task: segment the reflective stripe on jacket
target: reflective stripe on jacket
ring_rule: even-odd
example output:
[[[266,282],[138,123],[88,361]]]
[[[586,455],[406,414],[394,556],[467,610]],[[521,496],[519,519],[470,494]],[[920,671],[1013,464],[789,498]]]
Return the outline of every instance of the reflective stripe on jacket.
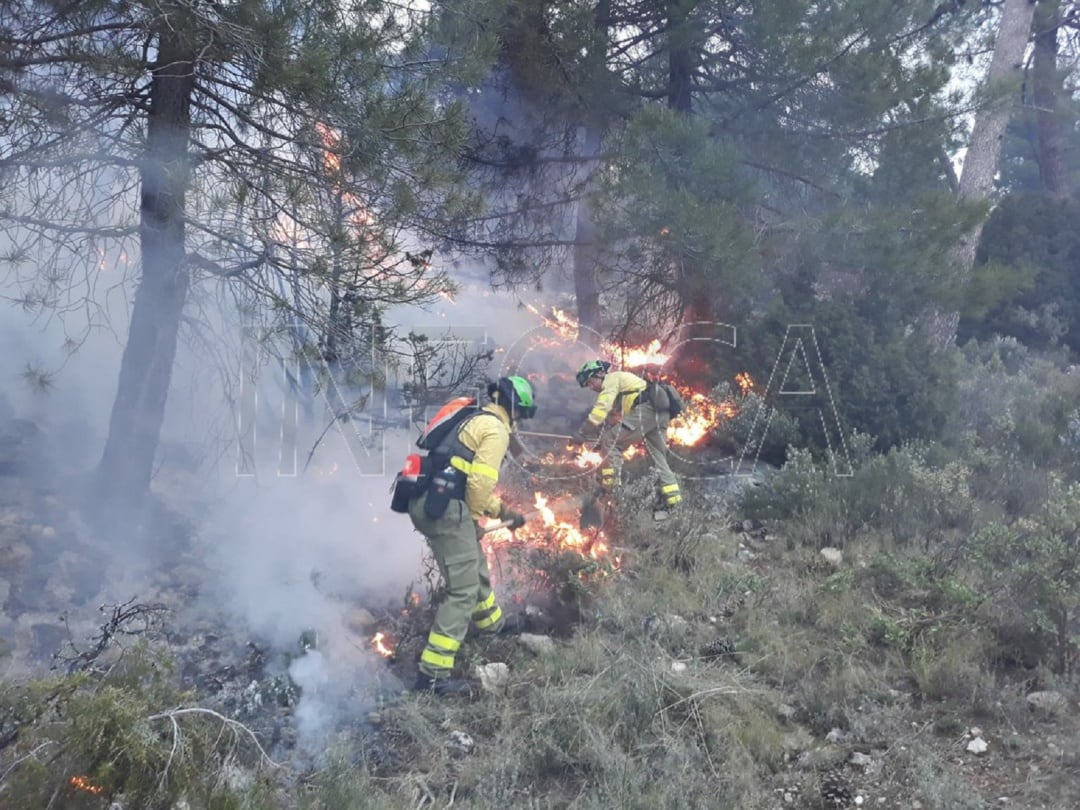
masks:
[[[589,422],[595,426],[600,426],[617,405],[619,414],[627,414],[634,405],[638,397],[645,389],[647,385],[646,381],[635,374],[625,371],[610,371],[604,377],[601,390],[588,417]]]
[[[495,419],[477,415],[467,420],[458,431],[457,438],[464,446],[474,452],[471,462],[459,456],[451,457],[451,464],[466,473],[465,503],[474,519],[484,516],[498,517],[502,504],[501,500],[493,491],[498,481],[500,468],[508,449],[510,438],[510,421],[505,409],[494,403],[489,403],[481,409],[482,413],[495,415]]]

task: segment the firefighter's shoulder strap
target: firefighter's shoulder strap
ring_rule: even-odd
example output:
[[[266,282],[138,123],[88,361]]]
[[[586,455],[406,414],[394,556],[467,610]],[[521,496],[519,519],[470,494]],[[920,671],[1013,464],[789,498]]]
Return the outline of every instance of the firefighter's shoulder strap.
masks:
[[[416,443],[417,447],[425,450],[432,451],[439,447],[448,437],[456,436],[457,430],[466,419],[481,412],[481,408],[474,397],[464,396],[452,399],[442,406],[432,419],[428,422]]]

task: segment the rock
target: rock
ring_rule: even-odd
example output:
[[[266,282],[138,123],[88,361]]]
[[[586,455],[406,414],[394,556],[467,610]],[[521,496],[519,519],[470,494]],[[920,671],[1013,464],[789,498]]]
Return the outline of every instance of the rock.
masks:
[[[509,668],[506,663],[496,662],[476,666],[475,670],[475,674],[479,679],[484,690],[489,692],[496,691],[504,686],[509,681]]]
[[[978,755],[985,753],[988,749],[988,743],[980,737],[975,737],[970,741],[966,747],[966,750],[971,753]]]
[[[789,761],[792,757],[801,756],[801,752],[807,751],[813,746],[814,742],[812,735],[805,729],[800,727],[796,727],[790,732],[784,734],[783,741],[783,747]]]
[[[447,746],[453,751],[465,754],[469,754],[475,749],[475,742],[466,732],[458,730],[453,730],[448,734]]]
[[[874,762],[873,758],[869,755],[855,750],[849,757],[848,762],[852,765],[867,771],[872,767]]]
[[[1061,693],[1054,691],[1037,691],[1027,695],[1026,699],[1030,708],[1051,716],[1063,714],[1068,711],[1068,701]]]
[[[688,670],[688,666],[685,662],[679,661],[675,661],[671,663],[671,668],[672,672],[678,673],[682,673]]]
[[[677,614],[668,614],[663,616],[651,615],[645,618],[642,623],[643,628],[647,634],[658,636],[682,635],[691,627],[687,619]]]
[[[538,655],[545,655],[554,653],[556,648],[554,641],[549,636],[524,633],[517,637],[520,644],[531,652]]]
[[[803,751],[796,759],[796,765],[802,770],[817,770],[835,765],[842,760],[842,753],[836,747],[829,745]]]
[[[820,550],[821,557],[830,565],[835,568],[839,568],[843,563],[843,554],[841,550],[833,547],[825,547]]]

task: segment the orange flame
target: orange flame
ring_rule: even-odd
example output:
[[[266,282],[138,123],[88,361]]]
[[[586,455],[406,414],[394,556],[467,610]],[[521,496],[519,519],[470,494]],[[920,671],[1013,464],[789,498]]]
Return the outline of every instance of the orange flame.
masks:
[[[586,447],[582,447],[575,458],[575,463],[578,467],[587,468],[594,467],[600,464],[603,459],[603,454],[595,450],[590,449]]]
[[[396,640],[379,630],[370,641],[372,645],[378,654],[385,658],[391,658],[394,654],[393,646],[387,646],[387,644],[396,645]]]
[[[669,443],[685,446],[693,446],[701,442],[721,420],[733,418],[739,411],[739,405],[735,400],[712,401],[704,394],[676,384],[669,379],[684,398],[684,412],[670,422],[667,434]],[[654,339],[644,346],[629,346],[607,341],[602,344],[602,355],[619,359],[623,368],[632,369],[644,366],[664,366],[672,355],[663,351],[660,339]],[[577,339],[578,322],[564,311],[552,307],[551,315],[546,315],[530,304],[526,307],[540,318],[561,339]],[[750,373],[740,372],[734,377],[741,397],[745,397],[755,387]],[[586,467],[598,464],[602,458],[598,452],[582,452],[574,461],[579,467]],[[539,337],[534,339],[539,344],[553,348],[561,348],[560,340],[547,337]],[[633,447],[624,452],[624,458],[631,458],[640,450]],[[551,463],[551,458],[546,458],[545,463]]]
[[[323,143],[323,167],[326,174],[335,175],[341,172],[341,151],[343,142],[340,134],[330,126],[321,122],[316,122],[316,129]]]
[[[526,304],[526,308],[541,319],[548,328],[564,339],[573,340],[577,339],[579,328],[578,321],[563,310],[553,307],[550,316],[544,314],[531,304]]]
[[[574,551],[579,554],[596,559],[606,558],[609,554],[610,550],[601,530],[582,532],[575,523],[568,522],[557,516],[548,505],[549,499],[541,493],[536,492],[534,505],[540,519],[528,523],[513,534],[507,529],[494,530],[483,536],[488,549],[515,541],[522,542],[530,546],[552,548],[556,550]]]
[[[95,784],[86,776],[80,775],[70,777],[69,782],[71,786],[79,790],[95,795],[99,795],[104,793],[105,788]]]
[[[661,343],[659,339],[654,339],[645,347],[626,347],[611,343],[604,343],[604,350],[614,356],[621,356],[624,367],[631,368],[636,368],[647,365],[663,366],[671,356],[661,351]]]

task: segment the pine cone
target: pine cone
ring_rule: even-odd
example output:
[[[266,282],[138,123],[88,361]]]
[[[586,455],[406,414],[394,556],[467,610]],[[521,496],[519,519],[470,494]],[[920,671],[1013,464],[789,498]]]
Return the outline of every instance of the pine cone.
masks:
[[[700,650],[700,655],[706,659],[723,657],[736,655],[736,644],[734,640],[726,637],[722,637],[713,640],[702,646]]]
[[[839,769],[834,768],[827,772],[822,780],[821,789],[821,795],[825,807],[834,808],[846,808],[852,805],[854,797],[852,789],[844,776]]]

